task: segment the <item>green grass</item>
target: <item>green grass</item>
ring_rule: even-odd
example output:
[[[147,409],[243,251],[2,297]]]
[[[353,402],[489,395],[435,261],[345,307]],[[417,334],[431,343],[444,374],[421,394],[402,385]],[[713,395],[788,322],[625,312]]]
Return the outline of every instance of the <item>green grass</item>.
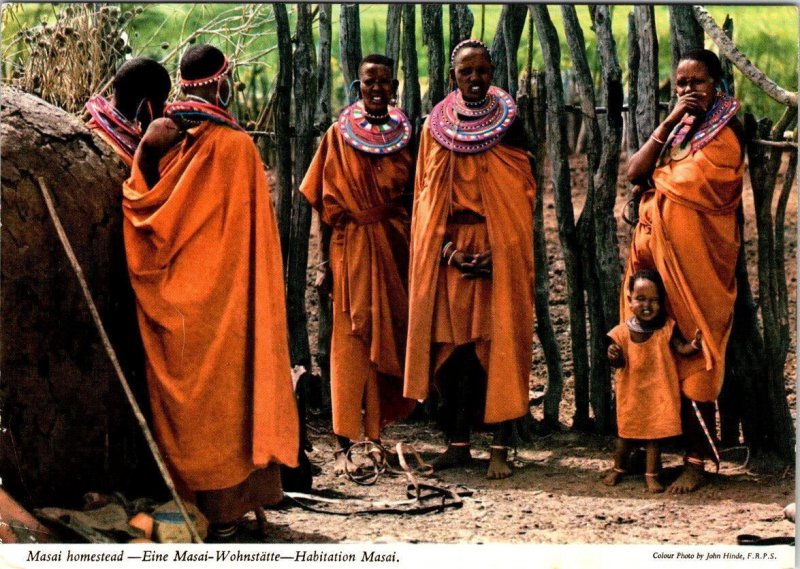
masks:
[[[797,91],[798,12],[795,6],[736,6],[707,6],[708,10],[720,26],[729,13],[734,20],[734,40],[740,48],[755,64],[780,85],[790,91]],[[135,53],[161,59],[183,37],[213,16],[231,7],[219,4],[158,4],[144,6],[144,12],[134,19],[130,41]],[[385,51],[386,4],[361,4],[362,53]],[[53,6],[48,4],[5,4],[3,8],[3,48],[20,26],[35,25],[43,15],[49,15],[52,21]],[[760,117],[767,116],[776,121],[782,111],[782,106],[772,101],[735,70],[736,92],[746,110]],[[491,44],[502,7],[498,5],[470,5],[475,19],[473,37],[479,36],[482,28],[484,42]],[[617,5],[612,7],[612,27],[617,46],[619,62],[627,78],[627,16],[633,8],[628,5]],[[660,48],[659,53],[660,77],[668,77],[670,70],[668,7],[655,6],[656,22]],[[338,19],[339,5],[335,3],[333,11],[333,47],[334,95],[339,105],[344,104],[344,88],[339,73]],[[577,12],[584,31],[589,62],[596,69],[595,33],[591,30],[588,7],[579,5]],[[550,5],[549,11],[561,38],[562,68],[567,69],[571,66],[569,51],[564,40],[561,9],[558,5]],[[416,18],[418,44],[417,50],[423,92],[426,86],[427,54],[421,40],[421,9],[418,4]],[[263,57],[260,82],[268,86],[277,72],[277,55],[273,52]],[[274,27],[265,24],[260,31],[263,35],[251,48],[263,51],[275,45]],[[518,56],[519,66],[525,66],[528,50],[528,32],[526,23]],[[221,34],[201,37],[199,41],[210,41],[225,49],[231,42]],[[443,20],[445,46],[449,45],[449,9],[443,5]],[[537,36],[534,40],[534,69],[542,68],[541,51]],[[243,69],[244,82],[249,81],[249,73]],[[705,46],[717,50],[709,39]],[[165,43],[170,45],[166,50],[159,47]],[[133,4],[124,4],[122,8],[129,9]],[[11,11],[16,17],[8,17]]]

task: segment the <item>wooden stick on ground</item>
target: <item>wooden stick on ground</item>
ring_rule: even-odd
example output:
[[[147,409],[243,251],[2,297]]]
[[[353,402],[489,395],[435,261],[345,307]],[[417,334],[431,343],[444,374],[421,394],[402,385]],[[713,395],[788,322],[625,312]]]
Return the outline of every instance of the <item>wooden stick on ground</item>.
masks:
[[[94,322],[98,330],[103,344],[131,407],[161,474],[184,520],[194,543],[203,543],[182,500],[179,496],[162,456],[155,442],[148,425],[122,370],[114,349],[104,328],[81,267],[76,257],[56,211],[52,196],[43,178],[39,176],[38,184],[57,234],[80,285]]]

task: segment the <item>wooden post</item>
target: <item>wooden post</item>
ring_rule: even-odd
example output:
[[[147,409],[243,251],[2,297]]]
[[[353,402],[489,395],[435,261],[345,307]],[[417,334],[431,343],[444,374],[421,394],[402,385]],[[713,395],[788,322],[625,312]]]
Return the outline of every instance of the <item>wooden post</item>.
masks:
[[[495,67],[493,83],[511,94],[512,96],[516,95],[518,77],[517,66],[517,52],[524,27],[527,8],[522,4],[508,4],[503,7],[495,35],[490,50],[491,57]]]
[[[675,81],[675,73],[678,63],[683,55],[688,51],[703,48],[704,32],[695,17],[691,5],[669,5],[670,35],[671,59],[671,100],[673,104],[678,100],[674,89]]]
[[[767,118],[757,122],[749,113],[745,117],[748,161],[755,205],[758,236],[759,303],[763,325],[764,355],[765,370],[759,375],[758,386],[747,400],[755,403],[746,411],[765,420],[761,425],[765,429],[757,434],[758,439],[749,441],[756,452],[773,453],[788,463],[794,462],[794,434],[793,423],[786,398],[784,370],[789,338],[788,313],[783,313],[780,306],[778,281],[785,278],[785,273],[779,275],[779,270],[784,265],[776,260],[777,251],[773,226],[772,207],[775,185],[784,149],[766,147],[757,143],[758,139],[776,139],[796,116],[796,109],[793,114],[787,113],[770,133],[771,123]]]
[[[331,61],[332,43],[332,4],[319,4],[318,10],[319,42],[317,51],[318,73],[317,89],[319,100],[316,116],[320,132],[324,132],[332,121],[332,109],[331,105],[332,93]]]
[[[590,402],[594,412],[596,427],[602,432],[609,432],[612,426],[609,367],[607,363],[605,335],[607,331],[599,285],[599,278],[596,262],[597,245],[595,233],[595,178],[599,165],[603,142],[595,109],[596,103],[592,76],[586,56],[584,38],[574,5],[561,5],[565,33],[572,60],[576,86],[582,110],[582,124],[586,139],[586,147],[588,162],[586,200],[577,225],[578,237],[583,274],[583,283],[588,302],[589,325],[591,330],[589,384]]]
[[[415,16],[415,4],[405,4],[403,8],[403,15],[402,38],[403,80],[404,84],[402,96],[404,110],[414,128],[414,150],[418,142],[418,137],[422,122],[420,89],[417,62]]]
[[[559,409],[563,393],[563,373],[560,350],[551,318],[549,297],[550,285],[547,250],[543,218],[544,166],[546,155],[546,109],[545,76],[543,72],[534,72],[530,79],[522,82],[517,99],[521,117],[524,122],[529,143],[529,150],[533,156],[531,163],[537,186],[533,225],[535,288],[536,334],[542,346],[548,374],[547,388],[544,400],[544,419],[543,424],[545,431],[555,430],[559,428]]]
[[[290,241],[292,206],[292,166],[290,128],[292,85],[292,58],[291,33],[286,5],[282,3],[274,3],[273,8],[275,16],[278,46],[279,64],[275,90],[275,141],[277,197],[276,212],[280,238],[284,273],[288,275],[288,250]]]
[[[319,4],[319,11],[318,82],[319,90],[319,105],[317,113],[317,120],[320,132],[325,132],[332,123],[331,94],[331,51],[332,23],[331,18],[332,4]],[[331,409],[330,392],[330,351],[333,320],[331,297],[327,294],[318,293],[319,312],[318,317],[317,362],[322,380],[320,387],[319,399],[323,410],[327,411]],[[319,260],[323,263],[329,262],[329,257],[323,251]],[[321,228],[317,233],[321,235]]]
[[[623,103],[622,72],[619,64],[611,26],[611,11],[607,5],[589,6],[596,35],[606,109],[604,143],[597,171],[594,175],[595,193],[593,218],[595,243],[594,257],[596,278],[601,302],[603,325],[597,332],[602,332],[603,340],[595,344],[600,353],[593,363],[597,370],[597,382],[594,386],[595,414],[600,407],[610,415],[603,421],[597,418],[598,428],[604,432],[610,432],[615,421],[611,409],[611,395],[610,372],[607,360],[605,334],[617,323],[619,316],[619,292],[621,277],[616,219],[614,215],[620,151],[622,144],[622,109]]]
[[[638,86],[639,61],[640,55],[639,51],[638,36],[636,26],[636,19],[634,13],[630,12],[628,16],[628,36],[627,40],[628,52],[627,66],[628,68],[628,110],[626,123],[627,133],[627,156],[630,157],[638,150],[640,137],[636,118],[637,114]],[[645,134],[645,139],[649,135]]]
[[[570,311],[570,320],[576,405],[573,428],[584,429],[589,428],[588,355],[586,348],[585,305],[583,298],[582,274],[578,254],[580,247],[575,226],[572,202],[566,134],[566,115],[560,69],[560,48],[558,36],[545,5],[531,5],[530,10],[537,29],[544,59],[547,100],[547,141],[551,163],[560,241],[565,262],[565,271],[567,279],[567,300]]]
[[[290,356],[292,365],[302,365],[310,369],[310,355],[305,302],[306,280],[311,210],[307,200],[296,191],[310,163],[314,149],[315,130],[313,125],[317,102],[316,92],[317,80],[315,73],[315,55],[312,31],[311,4],[297,4],[296,47],[293,57],[294,71],[295,126],[294,163],[294,190],[292,205],[292,219],[287,272],[287,313],[290,341]]]
[[[339,35],[340,57],[340,65],[345,85],[345,93],[348,101],[356,98],[351,91],[351,83],[358,79],[358,66],[362,58],[359,4],[340,4],[340,31]]]
[[[447,53],[448,59],[456,45],[462,41],[471,37],[472,30],[474,23],[474,17],[468,5],[466,4],[449,4],[450,24],[450,38],[449,49]]]
[[[392,59],[394,63],[392,71],[392,76],[397,77],[400,54],[401,23],[402,9],[402,4],[389,4],[387,9],[386,30],[386,56]]]
[[[646,139],[658,124],[658,43],[655,26],[654,9],[652,5],[635,5],[634,10],[638,40],[639,56],[636,112],[637,130],[640,141]]]
[[[735,88],[733,70],[734,65],[724,56],[720,58],[722,70],[722,78],[725,82],[728,92],[731,96],[735,96]],[[728,38],[732,38],[734,29],[734,24],[731,16],[727,16],[723,24],[723,30]]]
[[[432,107],[445,97],[445,70],[444,47],[442,16],[442,6],[438,4],[422,4],[423,45],[427,46],[428,64],[428,75],[429,85],[425,108],[429,112]]]

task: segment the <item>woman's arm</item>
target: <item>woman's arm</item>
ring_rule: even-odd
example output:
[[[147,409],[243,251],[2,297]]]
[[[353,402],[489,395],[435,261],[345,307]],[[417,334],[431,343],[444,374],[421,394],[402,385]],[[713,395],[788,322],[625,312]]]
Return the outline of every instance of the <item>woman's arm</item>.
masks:
[[[673,330],[673,334],[670,341],[673,350],[681,356],[690,356],[695,354],[701,350],[702,335],[699,329],[696,331],[694,339],[689,343],[685,340],[676,326]]]

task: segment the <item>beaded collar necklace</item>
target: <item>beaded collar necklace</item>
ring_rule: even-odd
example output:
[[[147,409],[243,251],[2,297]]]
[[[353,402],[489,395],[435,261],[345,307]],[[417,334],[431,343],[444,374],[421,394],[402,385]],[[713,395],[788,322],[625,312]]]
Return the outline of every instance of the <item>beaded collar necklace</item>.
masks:
[[[108,135],[113,145],[123,154],[132,159],[142,135],[140,127],[136,124],[129,120],[103,97],[99,95],[95,95],[88,100],[85,106],[98,128]]]
[[[193,100],[174,101],[165,107],[164,116],[174,119],[178,122],[186,125],[195,126],[204,121],[208,121],[213,123],[222,125],[242,131],[245,131],[228,112],[218,106],[205,102]]]
[[[657,323],[659,325],[653,326],[648,326],[644,324],[640,321],[634,315],[625,322],[629,330],[634,332],[646,334],[652,333],[662,328],[664,324],[663,320]]]
[[[429,126],[432,134],[439,144],[450,150],[462,153],[473,154],[482,152],[498,144],[516,117],[516,104],[510,95],[496,86],[491,86],[484,100],[476,103],[465,102],[460,91],[456,90],[447,95],[442,101],[435,106],[430,115]]]
[[[411,137],[411,125],[409,120],[400,108],[389,106],[387,110],[388,120],[382,124],[374,124],[370,122],[362,101],[358,101],[347,107],[340,113],[337,123],[340,132],[346,143],[358,150],[370,154],[391,154],[399,151],[407,146]]]
[[[673,130],[662,152],[669,155],[673,160],[679,160],[699,150],[709,143],[735,115],[740,107],[738,100],[726,94],[719,93],[716,100],[704,117],[702,122],[688,141],[687,137],[692,130],[696,117],[686,114],[684,118]]]

